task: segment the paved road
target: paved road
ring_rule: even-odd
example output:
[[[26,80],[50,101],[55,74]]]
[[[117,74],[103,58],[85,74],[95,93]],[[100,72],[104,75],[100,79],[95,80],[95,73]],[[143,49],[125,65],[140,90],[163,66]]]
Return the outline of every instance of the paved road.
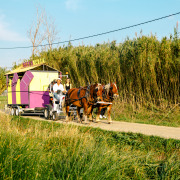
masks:
[[[106,130],[123,132],[127,132],[140,133],[146,135],[150,135],[157,136],[165,138],[169,138],[178,139],[180,140],[180,129],[179,127],[175,127],[159,126],[146,124],[134,123],[125,122],[113,121],[113,123],[112,124],[108,124],[107,121],[103,120],[99,123],[96,123],[92,122],[89,124],[88,125],[75,122],[68,122],[68,124],[72,124],[82,126],[88,126],[96,128],[100,128]],[[50,120],[46,120],[42,117],[38,116],[24,116],[32,119],[39,120],[48,121],[52,121]],[[62,120],[58,120],[57,123],[67,123]]]

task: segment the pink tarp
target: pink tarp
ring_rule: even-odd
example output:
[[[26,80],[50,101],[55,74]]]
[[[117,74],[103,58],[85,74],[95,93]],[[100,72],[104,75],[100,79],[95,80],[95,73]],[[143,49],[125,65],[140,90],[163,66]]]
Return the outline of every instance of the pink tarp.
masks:
[[[28,104],[30,105],[29,108],[41,107],[45,107],[46,104],[49,104],[50,99],[49,94],[49,92],[47,91],[30,91],[29,94],[30,103]]]

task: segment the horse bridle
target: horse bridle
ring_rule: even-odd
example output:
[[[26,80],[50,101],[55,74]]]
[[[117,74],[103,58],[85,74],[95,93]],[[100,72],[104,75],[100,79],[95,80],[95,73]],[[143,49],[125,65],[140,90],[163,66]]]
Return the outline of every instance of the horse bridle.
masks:
[[[109,99],[107,96],[107,91],[104,86],[103,90],[104,88],[103,96],[103,100],[108,101],[113,101],[114,99],[114,97],[113,96],[109,96]],[[112,90],[111,86],[109,92],[109,94],[111,90],[112,91]],[[115,94],[112,92],[111,92],[111,94]]]

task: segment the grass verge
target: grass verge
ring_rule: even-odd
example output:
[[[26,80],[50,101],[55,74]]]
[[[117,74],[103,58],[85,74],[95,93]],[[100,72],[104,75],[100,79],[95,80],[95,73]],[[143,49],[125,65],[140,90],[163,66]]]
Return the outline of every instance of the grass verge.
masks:
[[[79,127],[71,125],[65,125],[51,122],[39,121],[4,115],[0,113],[0,179],[176,179],[180,178],[179,170],[180,166],[180,141],[171,139],[163,139],[158,137],[146,136],[140,134],[113,132],[87,127]]]
[[[178,104],[170,107],[166,106],[162,108],[161,106],[161,108],[154,106],[150,108],[148,107],[141,107],[139,108],[131,104],[120,102],[117,101],[113,104],[111,116],[113,120],[120,121],[148,124],[159,125],[174,127],[180,127],[180,105]]]

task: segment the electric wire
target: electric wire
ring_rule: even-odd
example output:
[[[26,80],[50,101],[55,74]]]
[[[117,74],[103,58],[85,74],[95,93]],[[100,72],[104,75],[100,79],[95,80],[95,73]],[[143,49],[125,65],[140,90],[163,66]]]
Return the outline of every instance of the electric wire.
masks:
[[[95,37],[100,36],[107,34],[113,33],[119,31],[132,28],[135,27],[146,24],[157,21],[168,18],[172,16],[179,15],[180,13],[180,12],[176,12],[178,13],[175,13],[168,15],[158,18],[147,21],[140,23],[132,25],[117,29],[101,33],[96,34],[83,37],[77,38],[70,40],[68,40],[56,42],[49,44],[50,43],[41,45],[34,46],[30,45],[32,46],[16,47],[0,47],[0,50],[4,50],[7,49],[5,50],[16,49],[22,49],[36,47],[41,47],[50,45],[54,45],[67,43],[77,41],[86,39]]]

